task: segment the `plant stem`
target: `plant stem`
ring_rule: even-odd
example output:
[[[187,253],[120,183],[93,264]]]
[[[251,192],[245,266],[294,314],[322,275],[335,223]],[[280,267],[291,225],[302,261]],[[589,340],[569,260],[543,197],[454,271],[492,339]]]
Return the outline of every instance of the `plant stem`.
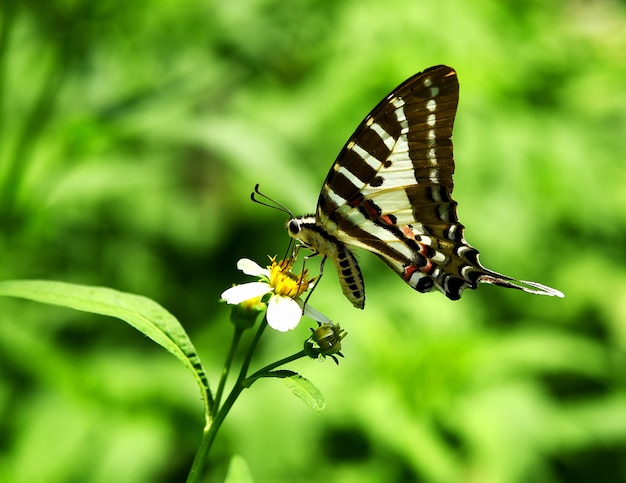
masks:
[[[221,377],[214,402],[212,418],[214,417],[216,412],[218,411],[226,382],[235,353],[241,339],[244,329],[243,329],[235,325],[232,341],[222,371]]]
[[[245,387],[243,384],[238,381],[233,388],[227,398],[210,425],[204,428],[202,440],[195,457],[186,483],[199,483],[201,479],[208,454],[214,441],[218,431],[226,416]]]
[[[243,383],[247,375],[247,373],[252,357],[260,339],[267,325],[267,320],[265,316],[258,329],[257,331],[244,360],[241,367],[239,375],[237,380],[237,384]]]
[[[187,483],[199,483],[202,477],[205,464],[213,442],[218,431],[237,398],[246,387],[246,376],[251,360],[260,338],[267,324],[266,318],[264,318],[257,331],[244,360],[237,379],[227,398],[222,406],[218,408],[219,403],[217,399],[214,407],[216,412],[215,418],[207,418],[207,424],[203,431],[202,440],[194,459],[187,479]]]
[[[195,457],[186,483],[200,483],[207,458],[218,431],[230,410],[243,390],[249,387],[257,380],[268,375],[274,369],[285,364],[306,356],[307,354],[302,350],[268,365],[260,369],[247,378],[247,373],[253,355],[267,324],[266,318],[264,319],[256,333],[244,360],[237,379],[228,396],[221,407],[219,406],[225,383],[232,361],[235,350],[239,343],[243,330],[236,329],[224,367],[222,377],[215,400],[214,417],[209,418],[208,422],[203,431],[202,440]]]
[[[307,356],[304,350],[298,352],[273,363],[268,365],[257,371],[253,374],[245,379],[245,387],[250,387],[256,380],[265,376],[274,369],[281,366],[285,364],[296,360],[303,357]]]

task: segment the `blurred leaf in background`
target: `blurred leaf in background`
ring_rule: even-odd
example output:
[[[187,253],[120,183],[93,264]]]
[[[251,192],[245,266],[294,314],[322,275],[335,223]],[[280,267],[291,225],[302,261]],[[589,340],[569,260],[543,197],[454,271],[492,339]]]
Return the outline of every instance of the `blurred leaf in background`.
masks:
[[[368,253],[360,257],[368,292],[368,308],[357,312],[344,299],[330,267],[312,303],[349,332],[340,366],[299,361],[293,366],[323,390],[327,407],[320,415],[310,412],[276,381],[262,381],[238,403],[217,440],[209,482],[224,481],[232,454],[242,454],[255,481],[426,482],[617,481],[626,479],[626,323],[626,169],[626,6],[616,1],[496,2],[417,2],[409,0],[332,2],[257,0],[230,2],[3,0],[0,16],[0,278],[39,278],[105,286],[154,298],[183,322],[211,375],[216,379],[228,335],[227,310],[217,303],[220,292],[239,280],[235,264],[243,255],[260,261],[285,249],[284,217],[248,201],[254,184],[296,212],[313,212],[321,183],[342,145],[370,109],[399,82],[431,65],[448,64],[457,70],[462,90],[455,129],[455,196],[468,241],[479,249],[485,266],[509,275],[539,281],[566,292],[564,301],[483,287],[454,303],[439,294],[418,295]],[[100,318],[8,299],[0,301],[0,481],[23,482],[107,481],[130,482],[180,481],[187,472],[200,437],[202,415],[196,387],[180,363],[123,324],[102,323]],[[264,354],[288,354],[308,336],[305,327],[265,340]]]

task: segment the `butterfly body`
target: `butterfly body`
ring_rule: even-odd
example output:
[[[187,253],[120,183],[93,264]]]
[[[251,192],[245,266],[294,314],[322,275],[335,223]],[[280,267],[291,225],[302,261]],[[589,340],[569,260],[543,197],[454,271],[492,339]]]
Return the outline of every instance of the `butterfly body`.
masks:
[[[344,294],[356,308],[363,308],[365,299],[363,279],[351,247],[361,248],[378,256],[408,284],[420,293],[437,289],[453,300],[459,299],[464,288],[476,288],[480,282],[495,284],[537,294],[563,296],[559,291],[533,282],[519,281],[484,268],[478,260],[478,251],[469,245],[464,238],[464,228],[456,216],[456,203],[452,198],[454,165],[451,136],[458,102],[458,81],[454,70],[446,66],[436,66],[415,75],[400,85],[378,104],[359,126],[343,148],[327,176],[320,194],[315,215],[293,218],[286,225],[288,233],[314,252],[332,261],[337,269]]]
[[[337,271],[343,292],[353,305],[358,308],[364,308],[365,297],[364,284],[361,272],[353,253],[346,245],[318,225],[314,214],[292,219],[287,223],[287,229],[290,235],[298,240],[306,247],[323,257],[332,261]]]

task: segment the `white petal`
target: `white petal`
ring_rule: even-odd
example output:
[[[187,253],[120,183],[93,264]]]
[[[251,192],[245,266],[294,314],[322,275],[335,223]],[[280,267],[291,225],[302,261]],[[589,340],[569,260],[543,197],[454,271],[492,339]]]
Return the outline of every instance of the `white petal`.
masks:
[[[262,267],[252,260],[246,258],[242,258],[237,263],[237,268],[243,272],[247,275],[254,276],[264,276],[269,277],[269,270]]]
[[[221,298],[229,304],[235,305],[250,299],[261,296],[271,291],[269,284],[262,282],[252,282],[235,286],[228,289],[221,294]]]
[[[298,303],[291,298],[283,296],[275,295],[270,298],[268,305],[266,317],[269,325],[276,330],[283,332],[293,329],[298,325],[302,315],[302,310]]]
[[[329,323],[332,321],[322,313],[313,308],[308,302],[304,307],[304,315],[316,321],[323,323]],[[302,301],[298,300],[300,307],[303,303]]]

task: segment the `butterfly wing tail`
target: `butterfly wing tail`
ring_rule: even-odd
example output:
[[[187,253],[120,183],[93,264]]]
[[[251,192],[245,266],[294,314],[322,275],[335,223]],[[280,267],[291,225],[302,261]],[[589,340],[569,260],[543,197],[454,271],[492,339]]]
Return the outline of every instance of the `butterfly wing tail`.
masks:
[[[558,290],[536,282],[515,279],[487,269],[482,266],[478,259],[478,252],[474,249],[463,250],[462,257],[451,260],[438,251],[431,252],[429,258],[419,257],[412,259],[393,258],[379,253],[378,256],[413,288],[419,292],[427,292],[436,288],[446,295],[450,300],[458,300],[465,289],[476,289],[480,283],[485,283],[520,290],[527,293],[539,295],[554,296],[563,298],[564,294]]]
[[[479,282],[497,285],[502,287],[515,289],[523,291],[527,293],[539,295],[554,296],[561,298],[564,298],[564,294],[560,291],[551,287],[536,282],[521,280],[517,280],[492,272],[480,276]]]

